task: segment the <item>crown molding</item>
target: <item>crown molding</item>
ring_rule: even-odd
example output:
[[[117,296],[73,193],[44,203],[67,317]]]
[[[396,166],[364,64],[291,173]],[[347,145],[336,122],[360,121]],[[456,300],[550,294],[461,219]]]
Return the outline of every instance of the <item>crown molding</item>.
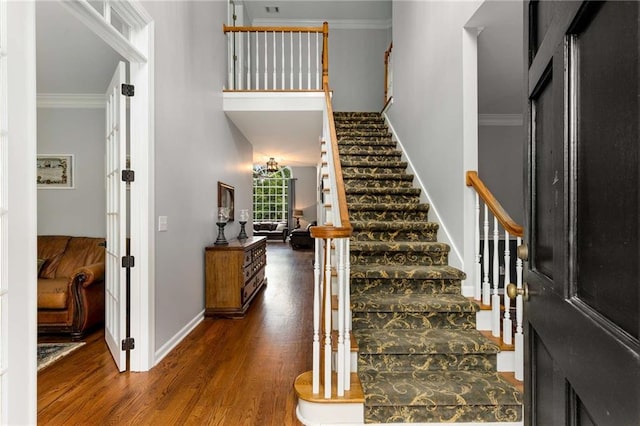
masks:
[[[523,126],[523,118],[522,114],[479,114],[478,119],[478,125],[483,126]]]
[[[37,107],[41,108],[105,108],[105,94],[85,94],[41,93],[37,95]]]
[[[375,29],[392,29],[392,19],[334,19],[325,21],[329,23],[329,29],[347,29],[352,30]],[[253,26],[301,26],[318,27],[323,25],[324,20],[305,20],[282,18],[278,19],[270,18],[255,18],[252,23]]]

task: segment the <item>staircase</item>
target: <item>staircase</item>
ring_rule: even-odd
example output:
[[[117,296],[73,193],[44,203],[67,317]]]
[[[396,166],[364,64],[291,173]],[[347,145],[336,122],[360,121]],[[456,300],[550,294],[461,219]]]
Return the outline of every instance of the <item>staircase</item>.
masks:
[[[465,279],[464,273],[448,265],[448,246],[437,241],[438,225],[428,221],[428,205],[420,203],[420,190],[412,186],[413,176],[406,173],[407,164],[403,162],[381,114],[375,113],[342,113],[334,114],[344,181],[353,232],[351,240],[351,288],[352,330],[358,346],[357,368],[364,395],[364,423],[500,422],[519,422],[522,417],[522,394],[496,370],[498,346],[476,330],[476,303],[461,295],[461,280]]]

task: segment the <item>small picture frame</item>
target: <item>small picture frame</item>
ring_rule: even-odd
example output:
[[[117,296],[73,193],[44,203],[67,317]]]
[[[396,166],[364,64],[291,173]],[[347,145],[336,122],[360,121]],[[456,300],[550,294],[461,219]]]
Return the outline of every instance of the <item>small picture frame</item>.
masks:
[[[220,182],[218,182],[218,207],[224,207],[228,208],[229,216],[228,222],[234,221],[234,187],[230,185]]]
[[[37,185],[38,189],[75,189],[74,168],[74,158],[73,154],[41,154],[37,156]]]

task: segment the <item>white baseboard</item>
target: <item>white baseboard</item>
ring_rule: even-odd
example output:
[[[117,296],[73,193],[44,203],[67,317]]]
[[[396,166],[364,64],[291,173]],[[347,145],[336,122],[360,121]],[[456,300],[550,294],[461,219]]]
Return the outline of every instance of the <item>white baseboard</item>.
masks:
[[[155,361],[154,366],[156,365],[178,345],[199,323],[203,321],[204,317],[204,309],[195,317],[188,323],[177,333],[168,341],[160,348],[155,352]]]

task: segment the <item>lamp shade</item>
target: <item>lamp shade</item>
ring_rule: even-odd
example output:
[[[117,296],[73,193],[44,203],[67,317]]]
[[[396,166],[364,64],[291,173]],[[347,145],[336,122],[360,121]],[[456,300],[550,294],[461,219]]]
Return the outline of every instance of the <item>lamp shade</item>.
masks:
[[[303,210],[301,209],[294,209],[293,212],[293,217],[302,217],[303,215]]]

